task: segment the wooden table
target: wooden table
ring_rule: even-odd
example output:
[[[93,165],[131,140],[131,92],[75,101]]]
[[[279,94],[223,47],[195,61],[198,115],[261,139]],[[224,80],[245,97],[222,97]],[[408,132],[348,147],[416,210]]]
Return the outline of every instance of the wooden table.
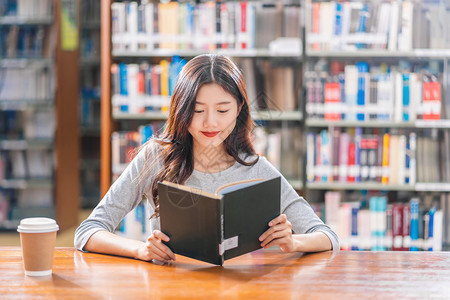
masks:
[[[275,249],[257,251],[225,262],[223,267],[215,266],[179,256],[177,261],[167,266],[120,257],[80,252],[70,248],[56,248],[53,275],[44,278],[24,276],[20,247],[0,247],[0,299],[7,299],[134,299],[168,299],[197,298],[214,299],[220,298],[265,299],[350,299],[373,298],[381,299],[392,298],[412,298],[423,299],[427,298],[450,299],[450,252],[342,252],[335,254],[328,252],[305,255],[300,253],[285,254]]]

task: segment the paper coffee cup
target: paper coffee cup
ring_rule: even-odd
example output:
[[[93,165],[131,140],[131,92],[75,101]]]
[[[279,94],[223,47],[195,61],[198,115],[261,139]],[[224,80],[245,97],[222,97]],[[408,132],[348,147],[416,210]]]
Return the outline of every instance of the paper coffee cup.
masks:
[[[42,218],[27,218],[21,220],[17,230],[20,234],[20,237],[24,264],[25,274],[29,276],[43,276],[52,274],[52,270],[55,244],[56,238],[56,234],[59,228],[55,220],[48,218]]]

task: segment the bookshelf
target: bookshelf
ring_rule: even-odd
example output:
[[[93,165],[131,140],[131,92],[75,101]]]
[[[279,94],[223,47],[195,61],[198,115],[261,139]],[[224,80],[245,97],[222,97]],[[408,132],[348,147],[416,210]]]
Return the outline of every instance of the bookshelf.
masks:
[[[80,64],[79,68],[80,78],[80,122],[80,183],[81,207],[86,208],[94,207],[100,199],[100,91],[100,2],[94,1],[81,0],[80,5]]]
[[[448,68],[450,37],[444,25],[449,13],[448,4],[443,1],[424,2],[418,1],[343,2],[306,0],[305,5],[305,126],[307,133],[306,191],[309,199],[325,199],[315,207],[330,226],[334,226],[343,243],[343,249],[358,249],[356,243],[365,237],[370,242],[361,248],[376,250],[429,250],[450,249],[450,232],[447,228],[450,220],[449,200],[450,164],[448,154],[450,150],[449,127],[450,110]],[[434,229],[429,227],[435,211],[439,211],[436,226],[440,224],[434,246],[430,246]],[[374,224],[364,220],[372,215],[380,216],[386,221]],[[398,204],[404,212],[398,212]],[[398,219],[405,220],[399,226]],[[394,215],[397,223],[392,224]]]
[[[132,107],[129,96],[121,95],[121,90],[115,82],[114,71],[111,82],[111,66],[131,70],[131,65],[144,62],[150,64],[152,68],[162,61],[169,61],[176,56],[182,59],[188,59],[200,54],[210,52],[223,54],[232,57],[242,69],[245,77],[248,69],[254,73],[256,67],[272,68],[283,76],[282,72],[289,69],[292,82],[289,93],[292,108],[286,109],[283,103],[272,103],[272,109],[267,106],[254,111],[252,115],[255,121],[263,128],[277,128],[281,131],[299,127],[303,117],[301,102],[301,84],[295,85],[295,81],[300,79],[301,72],[302,48],[300,26],[301,16],[300,1],[289,1],[285,5],[275,2],[263,5],[253,1],[196,3],[192,2],[162,4],[152,3],[147,5],[118,3],[108,0],[102,8],[102,24],[109,24],[108,28],[102,28],[102,81],[107,84],[102,86],[102,126],[102,145],[101,190],[102,195],[110,188],[112,171],[111,166],[111,144],[110,137],[114,129],[120,131],[132,124],[140,125],[150,121],[166,121],[168,112],[155,109],[136,112]],[[256,39],[251,32],[257,31],[257,24],[269,26],[277,20],[268,18],[266,24],[261,23],[262,14],[295,18],[294,34],[287,24],[274,24],[279,33],[266,32],[269,37],[260,34]],[[185,17],[176,18],[180,26],[177,32],[162,25],[167,15],[177,10],[180,15],[188,11]],[[129,24],[131,19],[123,11],[124,7],[132,10],[131,14],[142,13],[154,20],[151,26],[147,23]],[[151,95],[139,95],[134,96],[135,102],[149,103],[158,101],[169,103],[169,96]],[[238,25],[237,14],[246,8],[247,28],[248,32],[234,31],[230,28]],[[303,180],[299,171],[297,175],[289,179],[297,189],[301,189]],[[249,93],[250,100],[265,97],[269,95],[258,95],[254,86],[253,94]],[[292,131],[290,140],[299,140],[300,133]],[[272,136],[278,136],[279,142],[281,133],[274,132]],[[173,45],[175,35],[179,44]],[[123,26],[123,22],[128,23],[126,31]],[[222,18],[215,18],[222,12]],[[252,84],[245,78],[247,85]]]
[[[78,209],[78,181],[76,174],[78,167],[78,143],[76,138],[78,131],[78,122],[73,112],[78,110],[76,97],[78,85],[76,66],[78,62],[76,51],[66,51],[62,46],[61,10],[68,8],[61,5],[60,1],[41,0],[28,2],[24,1],[4,1],[0,3],[0,74],[1,78],[0,97],[0,154],[0,230],[15,230],[21,218],[29,216],[48,216],[56,218],[61,230],[76,225],[78,221],[77,215],[72,213]]]

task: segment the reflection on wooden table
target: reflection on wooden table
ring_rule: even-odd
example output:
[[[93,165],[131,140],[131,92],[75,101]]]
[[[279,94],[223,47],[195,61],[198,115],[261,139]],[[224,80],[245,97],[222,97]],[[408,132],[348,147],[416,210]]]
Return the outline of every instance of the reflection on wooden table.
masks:
[[[294,253],[286,254],[276,249],[260,250],[226,261],[223,267],[211,265],[177,255],[177,261],[168,265],[155,264],[122,257],[80,252],[72,248],[60,248],[56,249],[52,276],[37,278],[24,276],[20,247],[0,247],[0,298],[59,299],[63,298],[88,299],[140,299],[144,298],[161,299],[199,298],[286,299],[312,298],[316,299],[395,298],[450,298],[450,252],[327,252],[311,254]]]

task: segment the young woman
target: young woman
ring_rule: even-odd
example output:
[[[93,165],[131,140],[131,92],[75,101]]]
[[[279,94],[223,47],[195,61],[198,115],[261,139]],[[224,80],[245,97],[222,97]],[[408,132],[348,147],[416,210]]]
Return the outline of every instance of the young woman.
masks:
[[[268,179],[281,176],[281,214],[269,223],[269,229],[260,236],[261,246],[265,248],[277,245],[285,252],[311,252],[340,249],[337,235],[318,218],[306,201],[296,193],[283,176],[265,158],[256,156],[250,140],[253,123],[250,116],[249,103],[242,74],[235,64],[227,57],[209,54],[198,56],[189,61],[181,71],[172,96],[167,127],[159,137],[154,137],[142,147],[136,156],[86,220],[81,223],[75,234],[75,247],[81,250],[132,257],[146,261],[157,260],[165,262],[176,259],[175,254],[162,242],[170,239],[160,231],[159,213],[159,202],[157,186],[158,181],[167,180],[214,193],[219,186],[240,180],[262,178]],[[117,236],[113,232],[125,215],[139,204],[144,195],[150,200],[153,215],[150,221],[153,230],[146,242],[139,241]]]

